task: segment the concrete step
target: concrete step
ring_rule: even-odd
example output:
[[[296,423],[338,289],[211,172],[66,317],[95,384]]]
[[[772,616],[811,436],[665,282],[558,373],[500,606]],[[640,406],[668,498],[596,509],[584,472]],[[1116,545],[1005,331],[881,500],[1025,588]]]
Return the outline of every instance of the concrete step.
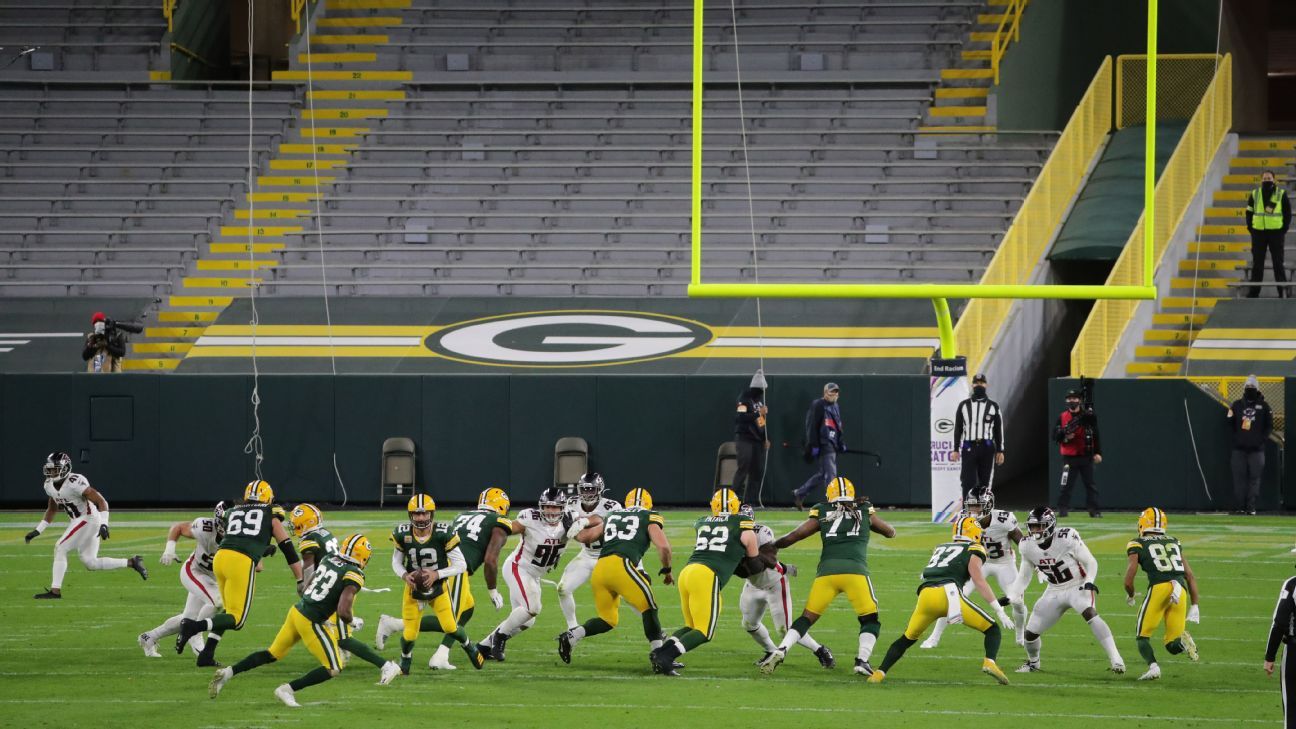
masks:
[[[949,117],[962,117],[972,119],[980,119],[983,123],[987,108],[986,106],[934,106],[929,108],[928,115],[932,117],[944,118]]]
[[[935,99],[939,100],[946,99],[985,99],[988,95],[989,87],[956,87],[954,88],[939,88],[935,90]]]
[[[1153,315],[1153,326],[1163,328],[1171,327],[1175,328],[1191,326],[1197,327],[1203,325],[1206,321],[1209,315],[1205,314],[1157,313]]]
[[[1239,259],[1197,259],[1189,258],[1179,262],[1178,268],[1181,273],[1189,273],[1195,270],[1201,272],[1232,271],[1246,267],[1246,261]]]
[[[324,0],[325,8],[331,12],[337,10],[369,10],[392,9],[409,9],[412,5],[412,0]]]
[[[168,310],[158,311],[157,319],[158,323],[187,325],[192,324],[209,324],[217,319],[220,311]]]
[[[1136,347],[1136,356],[1141,360],[1159,360],[1163,361],[1172,360],[1182,360],[1187,354],[1189,347],[1176,345],[1141,345]]]
[[[402,16],[392,15],[385,16],[344,16],[321,18],[316,22],[317,28],[374,28],[401,25],[403,21]]]
[[[1162,329],[1145,330],[1144,341],[1148,343],[1175,343],[1188,344],[1195,340],[1200,332],[1200,329],[1186,330]]]
[[[186,355],[193,345],[191,342],[142,342],[138,343],[132,343],[132,352],[138,354],[177,355]]]
[[[155,371],[174,370],[178,365],[181,360],[178,358],[139,358],[127,357],[122,364],[123,371]]]
[[[1195,309],[1199,311],[1212,309],[1222,299],[1214,297],[1191,297],[1170,296],[1159,299],[1159,303],[1162,310],[1177,309],[1183,309],[1188,310]]]
[[[974,69],[948,68],[942,70],[940,77],[942,81],[958,80],[986,80],[993,79],[993,71],[990,69]]]
[[[1229,256],[1244,255],[1250,252],[1250,243],[1246,242],[1202,241],[1200,242],[1189,243],[1188,253],[1205,255],[1212,254],[1218,256]]]
[[[1131,376],[1144,375],[1178,375],[1182,369],[1182,364],[1178,362],[1136,362],[1127,363],[1126,370],[1126,374]]]

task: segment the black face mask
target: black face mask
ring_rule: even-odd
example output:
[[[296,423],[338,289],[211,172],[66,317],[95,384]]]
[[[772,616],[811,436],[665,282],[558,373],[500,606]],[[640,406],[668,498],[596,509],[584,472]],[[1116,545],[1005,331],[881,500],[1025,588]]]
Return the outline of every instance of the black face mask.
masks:
[[[1072,411],[1079,411],[1081,406],[1080,402],[1067,402],[1068,409]]]
[[[1251,401],[1259,399],[1259,391],[1253,388],[1244,388],[1244,399]]]
[[[1262,190],[1265,195],[1271,195],[1273,192],[1276,186],[1275,182],[1271,181],[1263,181],[1262,184]]]
[[[986,396],[986,387],[978,385],[972,388],[972,397],[975,399],[984,399]]]

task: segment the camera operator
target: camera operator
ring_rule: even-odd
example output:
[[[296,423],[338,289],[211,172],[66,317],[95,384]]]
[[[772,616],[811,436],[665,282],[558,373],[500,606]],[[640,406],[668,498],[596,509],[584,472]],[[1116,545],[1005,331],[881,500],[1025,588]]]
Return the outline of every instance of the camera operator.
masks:
[[[102,312],[95,312],[92,318],[92,331],[87,335],[82,355],[86,365],[86,372],[93,373],[121,372],[122,362],[125,356],[127,340],[126,332],[137,333],[144,331],[142,326],[128,322],[118,322],[108,317]]]
[[[1094,480],[1093,466],[1102,462],[1101,448],[1097,420],[1091,400],[1086,396],[1082,405],[1082,394],[1074,389],[1066,394],[1067,409],[1060,414],[1054,429],[1053,438],[1059,445],[1064,464],[1057,512],[1059,517],[1067,516],[1070,504],[1070,496],[1074,478],[1078,476],[1084,481],[1086,490],[1086,507],[1091,518],[1101,518],[1097,486]]]

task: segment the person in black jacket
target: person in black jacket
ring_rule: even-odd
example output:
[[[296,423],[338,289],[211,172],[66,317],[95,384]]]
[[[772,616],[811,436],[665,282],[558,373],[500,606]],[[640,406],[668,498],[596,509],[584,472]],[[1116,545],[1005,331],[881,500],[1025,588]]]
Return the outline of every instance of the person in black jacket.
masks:
[[[86,335],[82,356],[86,364],[86,371],[92,373],[120,372],[126,352],[127,340],[126,332],[137,333],[144,331],[142,325],[130,322],[116,321],[108,317],[102,312],[95,312],[92,318],[92,331]]]
[[[738,400],[734,422],[735,444],[737,455],[737,469],[734,477],[733,490],[739,494],[742,503],[749,503],[748,494],[749,487],[756,488],[758,494],[763,482],[766,453],[770,446],[767,431],[768,408],[765,403],[765,393],[767,383],[762,370],[758,369],[751,381],[749,387]]]
[[[1262,282],[1266,250],[1271,257],[1274,270],[1274,280],[1281,283],[1286,281],[1284,262],[1284,246],[1285,236],[1290,226],[1292,216],[1290,203],[1285,188],[1277,185],[1274,173],[1266,169],[1262,174],[1262,184],[1248,195],[1245,214],[1247,226],[1251,236],[1253,263],[1250,278],[1251,283]],[[1261,286],[1248,286],[1247,298],[1258,297]],[[1280,297],[1287,296],[1288,290],[1280,285],[1277,289]]]
[[[993,488],[993,466],[1002,465],[1004,458],[1004,447],[1002,415],[998,404],[987,396],[987,377],[979,372],[972,379],[972,396],[958,404],[955,413],[954,443],[956,450],[950,454],[950,460],[962,463],[960,478],[965,504],[972,495],[979,496]]]
[[[806,454],[811,461],[817,463],[817,470],[807,481],[794,491],[795,506],[798,510],[802,509],[805,496],[817,488],[824,488],[837,477],[836,456],[847,449],[843,441],[843,426],[838,401],[840,390],[836,383],[830,382],[825,384],[822,397],[813,401],[807,412],[805,424],[805,442]]]
[[[1235,501],[1238,511],[1254,515],[1265,463],[1265,445],[1272,431],[1272,410],[1260,392],[1257,378],[1253,374],[1246,379],[1242,398],[1232,403],[1227,413],[1233,435],[1233,446],[1231,462]]]
[[[1283,644],[1283,656],[1280,671],[1281,691],[1284,721],[1284,726],[1290,729],[1296,729],[1296,713],[1292,710],[1290,699],[1296,699],[1296,652],[1289,649],[1296,641],[1296,576],[1286,579],[1281,590],[1274,613],[1270,632],[1267,643],[1263,667],[1267,675],[1273,676],[1279,643]]]

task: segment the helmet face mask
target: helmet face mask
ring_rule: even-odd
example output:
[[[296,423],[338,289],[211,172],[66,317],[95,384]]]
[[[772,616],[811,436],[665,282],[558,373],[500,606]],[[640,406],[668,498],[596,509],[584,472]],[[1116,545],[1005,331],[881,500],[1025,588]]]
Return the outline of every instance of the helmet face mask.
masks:
[[[45,478],[53,482],[58,487],[67,477],[71,471],[71,458],[66,452],[54,452],[49,454],[43,468],[43,473]]]
[[[1048,507],[1037,507],[1030,512],[1027,520],[1028,534],[1031,539],[1042,542],[1050,540],[1054,535],[1056,528],[1056,518],[1052,509]]]
[[[605,482],[601,474],[593,471],[582,476],[577,485],[577,492],[582,505],[589,507],[596,506],[606,489]]]
[[[544,490],[538,500],[537,509],[542,520],[548,525],[557,525],[562,521],[565,503],[560,490],[553,487]]]
[[[738,512],[741,516],[754,519],[754,508],[752,504],[745,503],[740,506]]]
[[[225,531],[225,514],[227,507],[226,502],[222,500],[215,505],[213,512],[213,517],[216,523],[216,541],[220,542],[223,538]]]

